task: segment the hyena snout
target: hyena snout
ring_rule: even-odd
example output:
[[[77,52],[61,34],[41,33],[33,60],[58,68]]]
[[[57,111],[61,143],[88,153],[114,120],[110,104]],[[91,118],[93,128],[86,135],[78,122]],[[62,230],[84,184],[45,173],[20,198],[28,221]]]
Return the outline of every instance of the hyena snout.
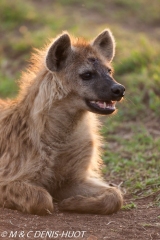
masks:
[[[111,88],[112,100],[116,100],[117,101],[121,100],[122,97],[124,97],[125,91],[125,87],[123,85],[119,84],[114,84]]]

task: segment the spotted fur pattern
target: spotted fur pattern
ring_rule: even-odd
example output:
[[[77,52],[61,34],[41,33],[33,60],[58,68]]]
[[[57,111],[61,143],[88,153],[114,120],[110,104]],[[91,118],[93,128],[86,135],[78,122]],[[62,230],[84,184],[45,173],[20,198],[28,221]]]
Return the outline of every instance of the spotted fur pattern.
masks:
[[[29,69],[23,75],[20,81],[20,90],[16,99],[4,101],[0,99],[0,207],[16,209],[27,213],[43,215],[54,211],[54,206],[53,201],[58,201],[61,210],[93,213],[108,214],[115,212],[121,208],[122,204],[122,195],[119,189],[110,186],[101,179],[100,172],[101,161],[100,154],[101,138],[98,133],[99,123],[94,113],[89,112],[84,100],[85,96],[95,97],[97,92],[87,85],[83,86],[82,82],[79,78],[79,73],[86,69],[90,69],[94,67],[85,59],[92,58],[96,58],[103,64],[109,66],[114,54],[114,40],[110,30],[105,30],[94,42],[88,43],[83,40],[71,38],[68,33],[64,33],[52,41],[45,49],[38,51],[33,55]],[[108,40],[106,50],[104,48],[106,43],[100,44],[98,42],[107,35]]]

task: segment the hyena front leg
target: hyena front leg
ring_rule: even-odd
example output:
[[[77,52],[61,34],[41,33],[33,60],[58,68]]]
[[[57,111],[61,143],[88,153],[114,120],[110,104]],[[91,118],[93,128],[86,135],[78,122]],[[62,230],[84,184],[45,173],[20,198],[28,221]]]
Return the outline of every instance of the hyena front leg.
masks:
[[[0,186],[0,206],[2,207],[20,210],[20,211],[33,214],[41,215],[45,215],[48,213],[53,212],[53,207],[52,198],[51,196],[46,190],[39,186],[37,186],[31,183],[18,181],[13,182],[1,185]]]
[[[60,209],[66,211],[71,211],[88,213],[101,214],[110,214],[116,212],[122,207],[123,199],[122,195],[120,190],[114,187],[111,187],[104,183],[93,179],[77,184],[71,186],[71,187],[64,189],[59,193],[59,197],[63,199],[64,199],[59,205]]]

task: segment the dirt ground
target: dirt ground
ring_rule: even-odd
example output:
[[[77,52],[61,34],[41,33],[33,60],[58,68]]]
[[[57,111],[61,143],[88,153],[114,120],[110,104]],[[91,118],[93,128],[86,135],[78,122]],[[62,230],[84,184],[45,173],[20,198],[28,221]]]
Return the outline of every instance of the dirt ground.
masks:
[[[147,198],[135,201],[137,208],[130,210],[122,210],[115,214],[107,216],[100,215],[82,214],[71,213],[63,212],[59,212],[57,205],[54,214],[47,216],[39,216],[26,214],[8,209],[0,209],[0,239],[51,239],[73,239],[100,240],[104,239],[111,240],[136,240],[134,239],[143,240],[156,240],[160,239],[160,219],[158,219],[159,213],[156,208],[149,204],[154,200],[150,197],[151,198]],[[128,196],[126,202],[130,201]]]

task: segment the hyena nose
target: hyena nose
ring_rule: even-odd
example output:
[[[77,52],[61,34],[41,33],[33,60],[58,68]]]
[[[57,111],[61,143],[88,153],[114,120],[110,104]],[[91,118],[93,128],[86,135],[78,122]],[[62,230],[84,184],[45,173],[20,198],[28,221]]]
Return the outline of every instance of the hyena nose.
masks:
[[[120,98],[124,96],[125,92],[125,87],[123,85],[119,84],[115,84],[111,87],[112,95],[115,99],[115,100],[119,100],[117,99]]]

